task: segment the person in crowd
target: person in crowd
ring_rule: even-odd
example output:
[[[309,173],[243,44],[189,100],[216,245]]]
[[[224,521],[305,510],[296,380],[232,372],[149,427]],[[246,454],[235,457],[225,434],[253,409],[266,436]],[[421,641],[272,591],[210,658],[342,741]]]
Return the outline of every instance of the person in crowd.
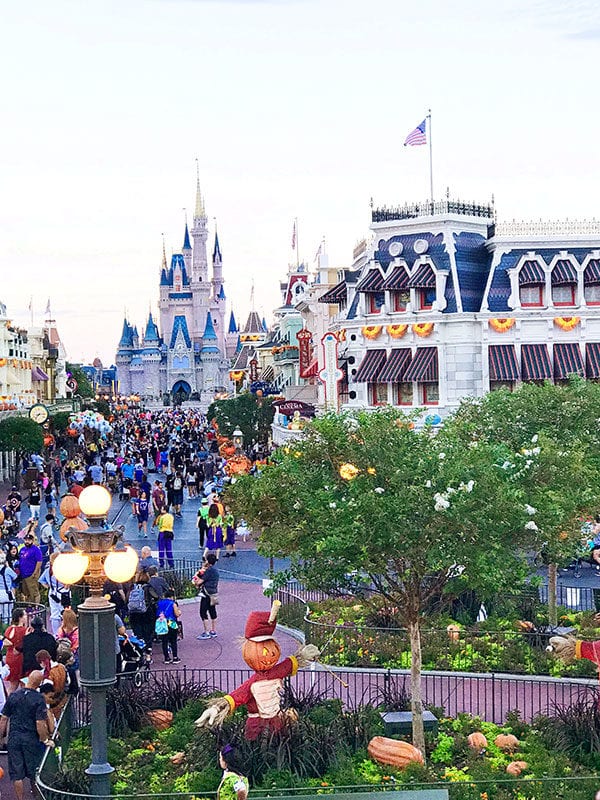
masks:
[[[225,540],[225,558],[236,557],[235,542],[236,544],[236,529],[234,516],[226,505],[225,509],[225,513],[223,521],[226,533]]]
[[[135,636],[144,641],[147,649],[151,651],[155,625],[157,604],[160,599],[158,593],[150,583],[150,579],[146,571],[140,570],[137,575],[132,589],[129,594],[128,608],[130,624]]]
[[[21,511],[22,501],[22,497],[17,489],[16,485],[13,485],[7,497],[6,505],[17,518],[19,518]]]
[[[197,467],[194,462],[190,462],[186,470],[186,477],[185,477],[188,493],[188,499],[194,499],[197,495],[196,491],[197,471]]]
[[[166,496],[162,484],[159,480],[155,480],[151,495],[152,499],[153,519],[152,528],[156,527],[156,520],[162,508],[166,506]]]
[[[151,566],[159,567],[159,562],[152,554],[151,548],[146,545],[141,548],[140,555],[140,559],[138,565],[138,569],[141,571],[147,571]]]
[[[149,512],[149,502],[146,493],[142,490],[137,505],[137,511],[138,531],[142,536],[144,538],[148,538],[147,528]]]
[[[39,534],[40,548],[43,558],[43,565],[47,564],[52,553],[57,549],[59,545],[55,537],[54,532],[55,516],[51,513],[47,513],[44,522],[39,529]]]
[[[65,608],[63,611],[61,624],[55,633],[57,641],[64,639],[69,641],[71,652],[75,661],[75,668],[78,664],[79,642],[79,637],[78,618],[76,613],[70,608]]]
[[[35,617],[31,623],[31,632],[26,633],[22,643],[23,661],[23,675],[27,676],[31,671],[40,669],[40,665],[36,659],[36,653],[42,650],[47,650],[53,660],[56,658],[57,650],[57,644],[55,639],[51,634],[44,630],[44,623],[41,617]]]
[[[197,524],[199,535],[199,548],[203,551],[205,544],[205,540],[208,527],[208,518],[209,504],[207,498],[203,498],[197,514]]]
[[[0,716],[0,738],[5,739],[8,730],[7,747],[9,777],[13,784],[17,800],[24,800],[24,780],[29,777],[33,793],[36,771],[44,754],[45,746],[55,746],[52,737],[54,731],[49,724],[46,704],[41,693],[37,691],[43,680],[43,673],[36,669],[30,674],[27,687],[15,691],[8,698]]]
[[[169,585],[164,577],[158,573],[158,569],[155,565],[147,569],[149,580],[149,584],[160,599],[164,597],[166,592],[169,588]]]
[[[67,701],[68,674],[65,666],[52,658],[47,650],[42,649],[35,654],[36,659],[44,676],[43,683],[49,683],[52,689],[46,694],[47,702],[51,712],[57,721]]]
[[[50,610],[50,618],[53,635],[57,635],[57,631],[61,627],[63,610],[70,605],[71,599],[70,588],[58,580],[54,574],[52,566],[58,555],[58,552],[54,552],[50,557],[50,562],[42,574],[39,580],[40,585],[44,587],[48,590],[48,603]]]
[[[101,465],[97,463],[92,463],[88,469],[88,473],[94,485],[95,484],[102,484],[104,476],[103,469]]]
[[[5,679],[4,683],[7,694],[16,691],[23,673],[23,641],[27,633],[28,627],[28,616],[26,611],[22,608],[15,608],[12,613],[11,622],[4,634],[4,638],[3,645],[6,649],[5,661],[10,670],[9,674]]]
[[[174,567],[173,551],[172,551],[174,535],[174,519],[173,515],[163,508],[160,513],[157,519],[158,537],[159,561],[160,566],[164,568],[165,562],[165,558],[170,568]]]
[[[213,552],[218,560],[221,549],[223,545],[223,521],[218,507],[216,503],[212,503],[209,507],[207,520],[208,526],[206,540],[206,545],[203,553],[205,559],[209,552]]]
[[[36,604],[40,604],[40,591],[38,582],[40,577],[43,558],[41,550],[34,542],[34,534],[30,532],[26,532],[24,538],[24,545],[19,552],[19,565],[20,591],[23,601]]]
[[[247,800],[249,789],[249,783],[247,778],[242,774],[240,760],[237,751],[232,745],[228,744],[223,747],[219,754],[219,764],[223,771],[223,775],[217,790],[217,800]]]
[[[0,550],[0,619],[5,625],[10,621],[14,605],[15,595],[15,591],[18,581],[18,575],[8,562],[6,554]]]
[[[169,588],[165,593],[165,597],[158,601],[156,608],[156,616],[155,630],[160,639],[165,664],[180,663],[181,659],[178,656],[178,649],[177,645],[178,633],[178,621],[181,615],[181,612],[177,603],[174,598],[174,594],[173,590]]]
[[[19,548],[15,543],[11,543],[8,548],[6,552],[6,559],[8,564],[18,575],[20,574],[19,563]]]
[[[197,638],[203,640],[216,637],[217,605],[218,594],[219,572],[215,565],[217,560],[214,553],[209,552],[205,558],[205,562],[203,566],[193,578],[194,585],[198,587],[200,595],[200,607],[199,611],[204,630]]]
[[[183,487],[184,483],[183,476],[179,468],[177,470],[173,479],[173,509],[175,516],[180,517],[182,516],[181,509],[183,502]]]
[[[127,613],[128,593],[128,588],[127,584],[117,583],[107,579],[103,586],[103,593],[108,600],[115,605],[115,613],[122,618],[126,617]]]
[[[29,509],[31,515],[35,520],[39,519],[39,515],[41,503],[41,490],[38,480],[32,483],[29,493],[28,500]]]

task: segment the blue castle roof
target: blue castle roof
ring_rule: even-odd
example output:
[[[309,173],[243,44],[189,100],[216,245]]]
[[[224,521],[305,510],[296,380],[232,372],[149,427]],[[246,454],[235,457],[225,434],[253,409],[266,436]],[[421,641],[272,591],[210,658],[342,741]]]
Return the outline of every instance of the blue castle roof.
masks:
[[[148,319],[144,335],[144,345],[156,345],[159,341],[159,334],[158,329],[154,321],[151,313],[150,312]]]
[[[203,337],[203,344],[201,352],[204,353],[218,353],[219,349],[216,345],[217,337],[210,312],[208,312]]]
[[[169,344],[170,349],[174,348],[177,337],[180,331],[181,331],[187,348],[191,348],[191,340],[188,329],[186,317],[183,315],[175,315],[173,323],[173,328],[171,333],[170,346]]]
[[[122,333],[121,338],[119,342],[119,349],[128,348],[133,347],[133,332],[131,327],[127,320],[128,319],[124,319]]]
[[[228,330],[228,333],[236,333],[238,330],[237,324],[234,315],[233,311],[231,311]]]
[[[223,285],[221,284],[219,292],[217,296],[217,299],[221,300],[225,300],[226,298]]]
[[[184,240],[184,241],[182,249],[187,250],[191,250],[191,247],[188,226],[186,221],[185,227]]]
[[[215,239],[213,253],[213,263],[217,261],[220,262],[222,261],[222,256],[220,248],[219,240],[217,231],[215,234]]]

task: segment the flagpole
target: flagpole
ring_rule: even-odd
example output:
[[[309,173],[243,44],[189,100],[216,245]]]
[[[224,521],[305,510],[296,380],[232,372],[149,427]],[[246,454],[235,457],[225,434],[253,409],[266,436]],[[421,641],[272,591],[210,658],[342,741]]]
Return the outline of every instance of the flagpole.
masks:
[[[428,121],[428,125],[429,155],[430,179],[430,193],[432,208],[433,213],[434,196],[433,179],[433,170],[432,147],[431,118],[431,109],[429,109],[427,117]]]
[[[298,222],[298,218],[295,218],[296,236],[296,245],[297,267],[297,271],[299,267],[299,239]]]

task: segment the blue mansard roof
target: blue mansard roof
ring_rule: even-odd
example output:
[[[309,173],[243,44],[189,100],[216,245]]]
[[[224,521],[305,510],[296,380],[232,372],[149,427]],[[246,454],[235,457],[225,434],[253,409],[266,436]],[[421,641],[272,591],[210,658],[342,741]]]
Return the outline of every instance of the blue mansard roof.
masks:
[[[163,269],[161,272],[160,285],[163,286],[173,286],[174,282],[174,271],[176,267],[180,268],[182,276],[182,286],[189,286],[189,279],[185,265],[184,259],[182,254],[173,254],[171,258],[171,263],[168,270]]]
[[[133,347],[133,331],[130,324],[128,323],[127,319],[124,319],[122,333],[119,343],[119,349],[128,348]]]
[[[175,345],[176,340],[179,333],[181,331],[187,348],[191,348],[191,340],[188,329],[186,317],[183,315],[178,315],[174,317],[169,349],[172,349]]]

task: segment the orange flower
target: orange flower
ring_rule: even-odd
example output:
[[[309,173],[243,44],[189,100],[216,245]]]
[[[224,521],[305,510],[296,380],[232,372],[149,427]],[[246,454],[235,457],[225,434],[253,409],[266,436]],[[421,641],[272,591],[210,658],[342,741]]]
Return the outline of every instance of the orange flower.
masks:
[[[515,318],[493,318],[488,321],[491,328],[497,332],[503,333],[509,330],[514,326],[516,321]]]
[[[425,338],[431,335],[434,329],[434,323],[417,323],[412,325],[412,329],[414,333],[418,336]]]
[[[339,471],[340,476],[345,480],[352,480],[359,474],[359,469],[354,465],[350,463],[345,463],[340,466]]]
[[[554,318],[554,324],[558,327],[565,331],[569,331],[573,329],[578,326],[580,322],[580,318],[575,316],[570,317],[558,317]]]

